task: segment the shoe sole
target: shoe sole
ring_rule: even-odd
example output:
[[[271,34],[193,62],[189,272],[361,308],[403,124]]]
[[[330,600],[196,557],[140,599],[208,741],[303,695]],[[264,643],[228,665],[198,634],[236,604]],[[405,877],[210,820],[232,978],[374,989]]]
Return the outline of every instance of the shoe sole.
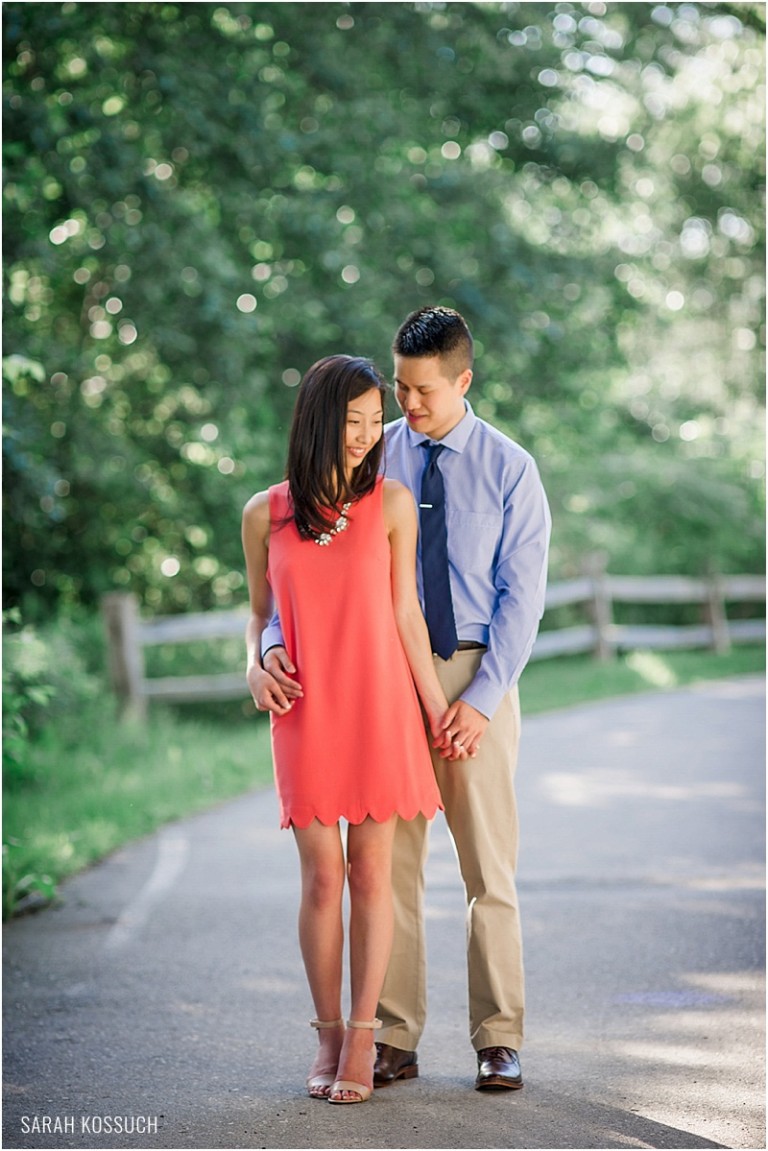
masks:
[[[412,1064],[406,1066],[401,1069],[390,1079],[379,1081],[374,1077],[374,1087],[379,1088],[391,1086],[396,1081],[402,1079],[410,1079],[417,1078],[419,1074],[418,1064]]]
[[[523,1088],[523,1081],[513,1081],[499,1077],[495,1077],[475,1084],[475,1090],[515,1090]]]

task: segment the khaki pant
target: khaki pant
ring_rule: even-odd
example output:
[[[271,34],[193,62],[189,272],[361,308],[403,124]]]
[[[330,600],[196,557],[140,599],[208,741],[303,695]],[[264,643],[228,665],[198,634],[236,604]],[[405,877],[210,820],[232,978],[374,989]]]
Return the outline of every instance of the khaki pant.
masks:
[[[449,764],[433,752],[434,767],[466,891],[467,911],[467,949],[470,1041],[476,1050],[501,1044],[519,1050],[523,1041],[524,985],[521,936],[515,879],[518,845],[518,823],[514,784],[520,729],[519,695],[516,686],[502,701],[484,735],[476,759]],[[428,848],[428,822],[421,816],[412,821],[399,821],[394,841],[393,882],[395,905],[395,932],[392,954],[377,1013],[385,1024],[377,1039],[404,1050],[416,1050],[426,1021],[426,951],[423,913],[424,869]],[[458,651],[448,662],[435,656],[436,669],[449,701],[455,700],[475,676],[482,654],[479,650]]]

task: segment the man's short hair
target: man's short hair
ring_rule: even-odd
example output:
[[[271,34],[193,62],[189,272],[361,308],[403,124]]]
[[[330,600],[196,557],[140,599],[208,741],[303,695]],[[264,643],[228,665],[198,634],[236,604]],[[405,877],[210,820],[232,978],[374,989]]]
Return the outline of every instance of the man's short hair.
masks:
[[[396,333],[392,347],[394,354],[405,357],[425,357],[440,356],[447,364],[454,378],[473,365],[473,340],[467,324],[459,312],[446,307],[421,307],[409,315]]]

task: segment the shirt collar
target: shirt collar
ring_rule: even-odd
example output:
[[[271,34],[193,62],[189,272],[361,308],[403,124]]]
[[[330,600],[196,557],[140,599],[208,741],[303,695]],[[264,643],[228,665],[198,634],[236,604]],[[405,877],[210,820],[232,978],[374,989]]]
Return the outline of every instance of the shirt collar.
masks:
[[[416,432],[408,426],[407,430],[410,447],[420,447],[425,443],[438,442],[448,448],[459,453],[464,450],[471,435],[477,420],[469,401],[465,397],[464,401],[465,409],[465,415],[454,428],[439,441],[433,441],[427,436]]]

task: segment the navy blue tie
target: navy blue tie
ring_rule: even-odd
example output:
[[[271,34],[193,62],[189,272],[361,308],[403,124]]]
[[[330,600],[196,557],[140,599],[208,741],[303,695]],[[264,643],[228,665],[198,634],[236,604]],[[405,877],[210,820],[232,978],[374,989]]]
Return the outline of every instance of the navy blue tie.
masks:
[[[444,659],[450,659],[458,645],[449,578],[444,483],[437,461],[439,455],[444,449],[444,445],[425,442],[422,445],[430,454],[422,477],[420,510],[422,572],[426,619],[433,651]]]

